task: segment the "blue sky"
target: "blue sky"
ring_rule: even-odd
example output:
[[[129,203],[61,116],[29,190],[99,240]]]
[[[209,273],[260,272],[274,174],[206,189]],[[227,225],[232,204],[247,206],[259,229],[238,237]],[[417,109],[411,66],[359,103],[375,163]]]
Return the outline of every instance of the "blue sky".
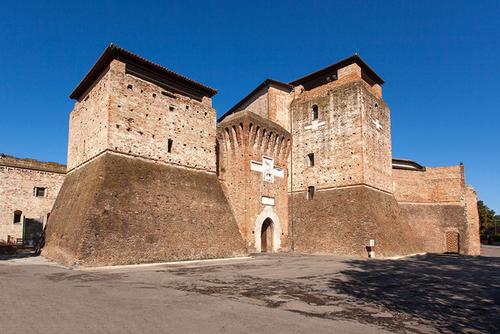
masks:
[[[66,163],[68,115],[74,103],[67,96],[89,69],[107,45],[112,42],[219,90],[213,104],[220,115],[267,77],[289,81],[337,61],[356,52],[385,80],[384,97],[392,111],[393,156],[413,159],[427,166],[458,164],[462,160],[465,165],[467,182],[475,186],[480,198],[500,213],[500,140],[499,135],[500,107],[500,1],[206,1],[185,1],[105,1],[76,3],[48,1],[2,1],[0,8],[0,153]]]

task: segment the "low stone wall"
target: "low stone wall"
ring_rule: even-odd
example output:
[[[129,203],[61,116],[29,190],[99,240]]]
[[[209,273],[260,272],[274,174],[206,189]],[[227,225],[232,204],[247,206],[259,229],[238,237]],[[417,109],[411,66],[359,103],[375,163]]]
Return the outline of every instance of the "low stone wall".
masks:
[[[160,164],[107,152],[87,164],[68,174],[57,199],[46,229],[46,245],[43,252],[48,257],[67,264],[77,264],[89,266],[111,265],[238,256],[245,255],[247,251],[230,208],[215,174]]]
[[[317,191],[312,200],[308,200],[304,191],[291,194],[289,199],[290,213],[289,217],[293,224],[295,243],[294,248],[297,253],[315,253],[367,257],[368,253],[366,249],[370,239],[374,239],[376,256],[383,257],[403,255],[421,252],[421,247],[405,220],[401,219],[399,207],[393,196],[366,186],[357,186]]]
[[[479,220],[477,212],[477,198],[473,189],[465,184],[464,168],[461,164],[457,166],[435,167],[429,167],[421,171],[394,169],[393,174],[395,189],[395,196],[398,201],[404,216],[416,237],[420,240],[426,252],[439,253],[450,251],[447,246],[446,237],[447,233],[458,233],[458,249],[461,254],[474,255],[479,255],[480,251],[479,236]]]
[[[431,204],[400,204],[401,210],[415,236],[421,241],[426,252],[435,253],[442,253],[446,252],[446,240],[445,234],[447,231],[458,232],[460,237],[460,246],[461,250],[466,244],[465,234],[467,226],[467,222],[464,213],[464,209],[461,205]]]
[[[457,203],[463,200],[465,183],[463,166],[457,166],[435,167],[426,167],[425,171],[404,170],[400,169],[393,169],[392,173],[394,182],[394,194],[398,202],[425,203]]]

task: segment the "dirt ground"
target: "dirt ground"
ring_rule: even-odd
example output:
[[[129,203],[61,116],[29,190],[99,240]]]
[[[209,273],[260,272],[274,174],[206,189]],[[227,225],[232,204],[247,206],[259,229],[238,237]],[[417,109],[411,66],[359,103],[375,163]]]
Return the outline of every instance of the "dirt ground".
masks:
[[[26,332],[37,333],[65,332],[80,333],[302,333],[500,333],[500,247],[484,246],[480,257],[429,254],[394,260],[373,260],[323,256],[310,256],[289,254],[256,256],[252,258],[146,266],[131,266],[114,268],[80,269],[60,267],[40,257],[1,258],[0,263],[0,328],[2,333]]]

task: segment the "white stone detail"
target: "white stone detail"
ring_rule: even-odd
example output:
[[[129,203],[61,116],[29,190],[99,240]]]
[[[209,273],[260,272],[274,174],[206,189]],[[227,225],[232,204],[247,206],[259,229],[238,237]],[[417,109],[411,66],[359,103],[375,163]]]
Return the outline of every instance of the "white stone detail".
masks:
[[[274,163],[273,158],[263,157],[263,162],[251,161],[251,170],[259,172],[263,174],[263,180],[267,182],[274,182],[274,176],[282,178],[284,177],[284,171],[282,168],[274,167]]]
[[[325,125],[325,123],[324,121],[320,122],[317,120],[315,120],[309,125],[304,126],[304,129],[309,130],[309,129],[314,130],[315,130],[324,125]]]
[[[378,130],[384,129],[383,128],[378,119],[374,120],[372,120],[372,122],[376,127],[377,131]]]
[[[255,223],[255,228],[254,232],[255,238],[255,246],[256,252],[261,253],[261,232],[262,226],[265,220],[269,217],[273,222],[273,247],[272,251],[275,252],[279,251],[281,247],[281,231],[282,231],[278,216],[274,210],[272,206],[266,206],[257,217]]]
[[[275,204],[275,199],[273,197],[263,196],[262,195],[262,200],[261,198],[262,204],[267,205],[274,206]]]

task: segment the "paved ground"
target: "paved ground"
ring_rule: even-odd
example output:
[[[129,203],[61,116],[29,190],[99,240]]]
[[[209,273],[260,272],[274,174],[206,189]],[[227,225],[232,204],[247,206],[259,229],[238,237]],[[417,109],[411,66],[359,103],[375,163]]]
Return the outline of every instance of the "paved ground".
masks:
[[[500,247],[485,247],[481,257],[467,257],[448,255],[427,255],[395,260],[364,260],[338,257],[286,255],[278,256],[258,256],[254,258],[213,262],[92,270],[72,270],[56,266],[39,257],[6,260],[0,261],[0,333],[7,333],[148,333],[385,333],[389,332],[404,333],[500,333]]]

